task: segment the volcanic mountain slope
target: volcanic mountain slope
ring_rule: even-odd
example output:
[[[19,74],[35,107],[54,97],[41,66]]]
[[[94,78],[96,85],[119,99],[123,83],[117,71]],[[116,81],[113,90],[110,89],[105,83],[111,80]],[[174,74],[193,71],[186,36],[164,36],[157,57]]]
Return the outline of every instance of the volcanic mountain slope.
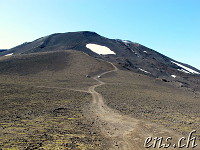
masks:
[[[177,142],[182,136],[187,137],[192,130],[198,131],[194,135],[199,146],[200,138],[199,129],[200,113],[199,109],[200,103],[199,83],[200,81],[199,70],[185,64],[178,62],[144,46],[133,42],[106,38],[89,31],[83,32],[63,33],[55,34],[38,39],[32,42],[25,43],[16,47],[0,53],[0,118],[0,149],[100,149],[119,149],[144,150],[144,140],[149,136],[154,137],[173,137],[173,142]],[[101,55],[95,48],[106,51],[108,54]]]
[[[66,50],[68,51],[47,52],[18,55],[7,57],[2,57],[0,60],[0,73],[2,76],[2,80],[6,80],[6,78],[12,78],[11,83],[15,82],[19,84],[25,82],[26,85],[28,83],[25,81],[30,81],[30,84],[39,85],[42,83],[48,84],[53,86],[57,85],[60,87],[73,87],[78,86],[79,90],[81,86],[87,89],[87,86],[94,84],[94,81],[89,78],[84,77],[88,74],[90,76],[113,68],[106,63],[99,60],[94,59],[81,52],[74,51],[70,50]]]
[[[67,149],[85,149],[99,149],[104,142],[100,142],[104,139],[97,133],[83,114],[83,110],[87,108],[91,101],[91,96],[87,91],[90,86],[96,83],[93,79],[85,77],[87,75],[92,76],[105,71],[111,70],[112,66],[105,62],[94,59],[81,52],[72,51],[68,50],[69,51],[47,52],[32,54],[17,55],[0,59],[0,108],[0,149],[4,148],[17,149],[58,149],[62,148]]]
[[[109,39],[101,36],[94,32],[84,31],[82,32],[76,32],[60,33],[54,34],[40,38],[32,42],[27,42],[22,44],[7,51],[0,53],[0,56],[9,55],[25,54],[41,52],[54,51],[60,51],[69,49],[74,50],[85,52],[91,56],[99,58],[115,63],[120,69],[129,70],[138,73],[145,74],[152,77],[159,78],[166,82],[171,82],[171,83],[179,86],[188,87],[196,90],[200,90],[199,83],[200,85],[200,71],[193,67],[183,63],[178,62],[172,59],[157,52],[142,45],[130,41],[115,39]],[[86,46],[89,44],[95,44],[107,47],[113,52],[113,54],[105,55],[100,55]]]
[[[0,119],[0,149],[75,149],[79,150],[84,149],[119,149],[144,150],[144,140],[149,136],[155,137],[168,136],[173,137],[175,142],[183,136],[187,137],[189,133],[193,130],[199,131],[199,110],[200,94],[196,92],[174,86],[160,80],[133,72],[128,70],[120,70],[113,64],[102,60],[96,59],[80,51],[70,50],[63,51],[52,51],[22,54],[4,57],[0,57]],[[197,138],[196,142],[199,146],[199,132],[192,135]]]
[[[8,49],[0,49],[0,53],[6,51]]]

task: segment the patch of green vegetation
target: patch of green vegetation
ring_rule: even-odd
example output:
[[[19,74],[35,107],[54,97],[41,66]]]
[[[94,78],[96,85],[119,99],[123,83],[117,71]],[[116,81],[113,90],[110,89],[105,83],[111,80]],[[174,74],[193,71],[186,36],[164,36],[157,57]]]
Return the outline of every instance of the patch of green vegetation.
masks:
[[[2,148],[2,150],[20,150],[17,148]]]

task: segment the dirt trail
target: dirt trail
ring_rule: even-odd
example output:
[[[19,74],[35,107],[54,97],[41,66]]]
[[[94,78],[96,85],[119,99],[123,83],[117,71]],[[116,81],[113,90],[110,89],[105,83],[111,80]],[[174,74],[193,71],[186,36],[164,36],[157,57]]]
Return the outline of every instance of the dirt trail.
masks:
[[[108,140],[109,145],[108,149],[113,150],[117,149],[122,150],[140,150],[149,149],[144,147],[145,140],[148,136],[153,138],[158,137],[163,137],[163,142],[161,142],[167,146],[167,142],[165,141],[167,137],[171,137],[174,139],[172,140],[168,140],[171,142],[171,146],[167,149],[171,150],[172,149],[180,149],[178,148],[177,148],[178,140],[183,136],[175,134],[174,132],[167,129],[154,123],[147,122],[142,120],[140,120],[127,116],[121,114],[115,110],[112,109],[107,106],[104,102],[103,98],[101,94],[95,91],[95,88],[103,85],[107,83],[102,82],[98,76],[102,76],[109,73],[114,72],[118,70],[116,66],[109,62],[114,68],[113,70],[105,72],[93,78],[95,80],[99,83],[90,87],[89,86],[89,91],[92,95],[93,99],[89,112],[89,114],[93,120],[95,120],[96,125],[101,131],[101,132],[109,141]],[[165,149],[163,148],[158,148],[159,146],[159,141],[153,150],[154,149]],[[152,144],[154,143],[153,139],[147,146]],[[182,145],[186,143],[187,142],[183,141]],[[174,148],[174,144],[176,144],[176,148]],[[183,149],[185,148],[180,148]]]
[[[183,150],[185,149],[190,150],[190,148],[177,148],[178,140],[184,136],[179,135],[173,131],[169,130],[162,126],[149,122],[142,120],[136,119],[127,115],[123,115],[115,110],[108,107],[104,102],[103,96],[99,93],[95,91],[95,88],[103,85],[107,83],[102,82],[98,76],[102,77],[104,75],[119,70],[116,66],[109,62],[113,66],[114,70],[107,71],[92,78],[98,82],[97,84],[89,87],[88,91],[83,90],[79,90],[67,88],[56,87],[40,86],[36,86],[39,88],[50,88],[67,90],[71,90],[80,92],[84,92],[92,94],[92,102],[88,110],[86,110],[86,116],[94,122],[96,127],[100,130],[102,135],[108,140],[106,146],[108,150],[141,150],[152,149],[157,149],[161,150],[167,148],[158,148],[160,144],[157,142],[154,148],[152,148],[154,143],[153,138],[158,137],[163,137],[163,140],[161,144],[165,144],[166,147],[169,143],[165,141],[167,137],[172,137],[173,139],[168,141],[171,143],[169,148],[166,149],[171,150],[179,149]],[[152,141],[146,145],[148,146],[152,144],[151,148],[144,148],[144,144],[147,137],[152,137]],[[181,145],[186,144],[187,141],[182,141]],[[199,143],[198,146],[193,149],[198,150],[199,148]],[[177,146],[174,148],[174,144]],[[191,146],[191,141],[190,146]]]

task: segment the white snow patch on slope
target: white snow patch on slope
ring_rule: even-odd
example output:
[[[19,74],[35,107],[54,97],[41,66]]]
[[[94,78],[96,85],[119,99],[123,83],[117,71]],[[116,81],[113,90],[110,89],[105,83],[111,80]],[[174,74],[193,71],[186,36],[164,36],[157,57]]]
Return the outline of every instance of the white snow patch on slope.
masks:
[[[190,74],[191,73],[183,69],[176,69],[179,71]]]
[[[151,73],[147,71],[140,68],[137,68],[140,70],[146,73],[150,73],[149,74]]]
[[[180,64],[173,61],[170,61],[173,63],[179,66],[180,67],[181,67],[187,71],[194,74],[200,74],[200,73],[194,70]]]
[[[130,50],[134,53],[136,52],[132,49]]]
[[[13,54],[14,53],[10,53],[10,54],[3,55],[6,56],[12,56]]]
[[[108,47],[99,45],[97,44],[88,44],[85,46],[94,52],[100,55],[100,54],[104,55],[111,54],[115,54],[116,56],[116,53],[110,50]]]
[[[126,40],[122,40],[122,42],[126,43],[130,43],[130,41]]]
[[[171,75],[171,77],[176,78],[176,75]]]
[[[147,53],[147,51],[142,51],[145,53]]]

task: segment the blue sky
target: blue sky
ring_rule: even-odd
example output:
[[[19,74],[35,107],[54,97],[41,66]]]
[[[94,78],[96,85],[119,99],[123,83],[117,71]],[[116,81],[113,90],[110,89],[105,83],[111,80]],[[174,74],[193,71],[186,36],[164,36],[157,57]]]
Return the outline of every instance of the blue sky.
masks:
[[[142,44],[172,58],[177,60],[194,66],[200,69],[200,62],[199,58],[200,54],[200,0],[97,0],[27,0],[0,0],[0,49],[13,47],[27,41],[32,41],[40,37],[55,33],[82,31],[94,31],[103,36],[110,38],[115,38],[134,41]]]

